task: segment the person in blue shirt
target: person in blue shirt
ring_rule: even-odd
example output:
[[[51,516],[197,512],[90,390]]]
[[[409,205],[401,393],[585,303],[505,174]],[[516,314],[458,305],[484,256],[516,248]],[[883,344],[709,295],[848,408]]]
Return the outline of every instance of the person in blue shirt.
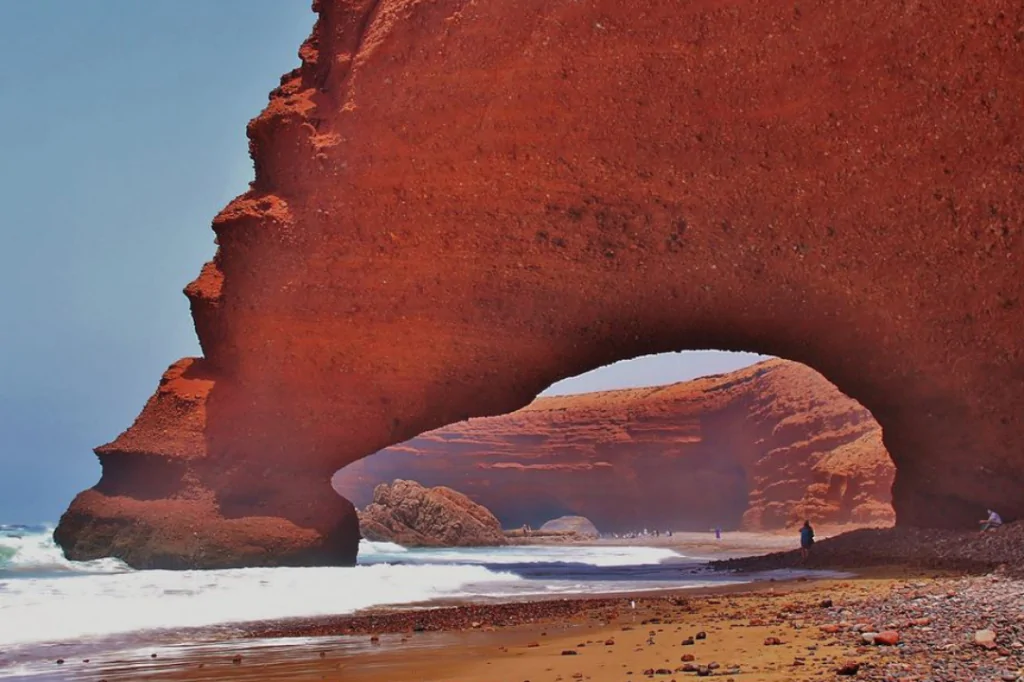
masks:
[[[1002,524],[1002,520],[999,514],[989,508],[988,513],[988,518],[980,522],[982,531],[998,529]]]
[[[800,530],[800,535],[801,553],[802,561],[804,561],[808,558],[809,552],[814,543],[814,532],[809,520],[805,520],[804,524]]]

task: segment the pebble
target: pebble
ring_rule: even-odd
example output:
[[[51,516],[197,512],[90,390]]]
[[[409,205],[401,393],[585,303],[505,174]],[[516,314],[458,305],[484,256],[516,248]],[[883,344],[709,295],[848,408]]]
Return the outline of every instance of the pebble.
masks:
[[[860,668],[860,662],[851,661],[845,663],[837,670],[837,674],[843,676],[856,676]]]
[[[895,646],[899,644],[900,640],[900,635],[898,631],[894,630],[885,630],[875,635],[874,642],[876,645]]]
[[[842,612],[815,609],[809,604],[798,610],[812,627],[817,627],[827,641],[823,646],[838,645],[846,648],[847,656],[860,655],[864,660],[835,661],[836,674],[876,682],[1024,682],[1024,580],[1007,573],[994,582],[988,575],[909,582],[894,581],[888,594],[865,590],[844,595]]]
[[[996,633],[990,629],[983,629],[975,632],[974,637],[974,643],[979,646],[988,649],[992,649],[996,648]]]

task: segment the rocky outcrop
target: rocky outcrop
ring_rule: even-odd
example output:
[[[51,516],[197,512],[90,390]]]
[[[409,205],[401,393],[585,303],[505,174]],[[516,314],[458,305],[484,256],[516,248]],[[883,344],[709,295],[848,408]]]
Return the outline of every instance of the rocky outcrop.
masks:
[[[446,487],[425,488],[415,481],[395,480],[391,485],[379,484],[374,490],[372,503],[359,513],[361,534],[368,540],[393,542],[408,547],[502,546],[507,542],[497,519],[484,507],[473,502],[463,494]]]
[[[875,414],[897,469],[893,501],[899,523],[969,527],[990,504],[1010,518],[1024,515],[1024,347],[1024,236],[1024,63],[1019,0],[895,5],[887,0],[836,3],[616,3],[317,0],[318,24],[263,113],[247,127],[256,176],[249,189],[213,219],[218,253],[186,289],[204,357],[160,389],[131,429],[98,451],[104,478],[73,501],[56,534],[69,557],[81,559],[110,553],[160,565],[187,543],[244,562],[342,563],[353,559],[359,535],[353,510],[331,492],[328,480],[337,469],[385,447],[464,418],[514,412],[555,381],[623,358],[681,349],[751,350],[799,361],[816,369]],[[288,538],[287,544],[263,545],[268,536]]]
[[[581,516],[563,516],[543,523],[538,530],[543,533],[545,532],[556,533],[571,533],[580,538],[597,538],[600,534],[598,530],[590,520]]]
[[[535,528],[555,515],[578,514],[591,518],[604,531],[727,529],[768,530],[798,525],[806,517],[818,524],[891,525],[893,518],[890,493],[895,469],[882,443],[881,430],[869,412],[808,367],[787,361],[771,360],[734,372],[671,385],[538,399],[522,410],[503,416],[469,420],[428,433],[347,466],[333,478],[340,495],[364,505],[377,482],[405,474],[429,485],[450,485],[493,511],[508,529],[528,524]]]

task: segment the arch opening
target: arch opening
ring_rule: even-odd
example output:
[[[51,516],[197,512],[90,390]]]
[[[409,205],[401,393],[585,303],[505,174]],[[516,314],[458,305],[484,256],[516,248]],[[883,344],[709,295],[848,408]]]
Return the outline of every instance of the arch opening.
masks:
[[[892,525],[891,487],[895,468],[882,442],[881,429],[868,410],[839,390],[818,372],[800,363],[748,353],[688,352],[649,355],[616,363],[552,384],[527,406],[507,414],[460,421],[405,440],[340,469],[331,480],[335,490],[362,510],[372,503],[376,486],[398,479],[413,480],[426,487],[446,486],[490,510],[505,528],[537,527],[560,516],[584,516],[605,534],[630,535],[646,530],[703,531],[717,527],[727,530],[778,531],[799,525],[805,518],[830,529]]]

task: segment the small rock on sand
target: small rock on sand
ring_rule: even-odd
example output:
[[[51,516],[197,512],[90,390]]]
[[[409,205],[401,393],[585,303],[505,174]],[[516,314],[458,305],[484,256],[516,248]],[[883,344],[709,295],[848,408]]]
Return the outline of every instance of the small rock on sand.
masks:
[[[996,648],[996,633],[990,629],[983,629],[975,632],[974,639],[974,643],[978,646],[988,649],[992,649]]]
[[[900,643],[900,633],[894,630],[885,630],[875,635],[874,642],[876,645],[895,646]]]
[[[853,676],[858,673],[860,666],[859,662],[852,661],[844,663],[837,671],[837,674],[843,676]]]

